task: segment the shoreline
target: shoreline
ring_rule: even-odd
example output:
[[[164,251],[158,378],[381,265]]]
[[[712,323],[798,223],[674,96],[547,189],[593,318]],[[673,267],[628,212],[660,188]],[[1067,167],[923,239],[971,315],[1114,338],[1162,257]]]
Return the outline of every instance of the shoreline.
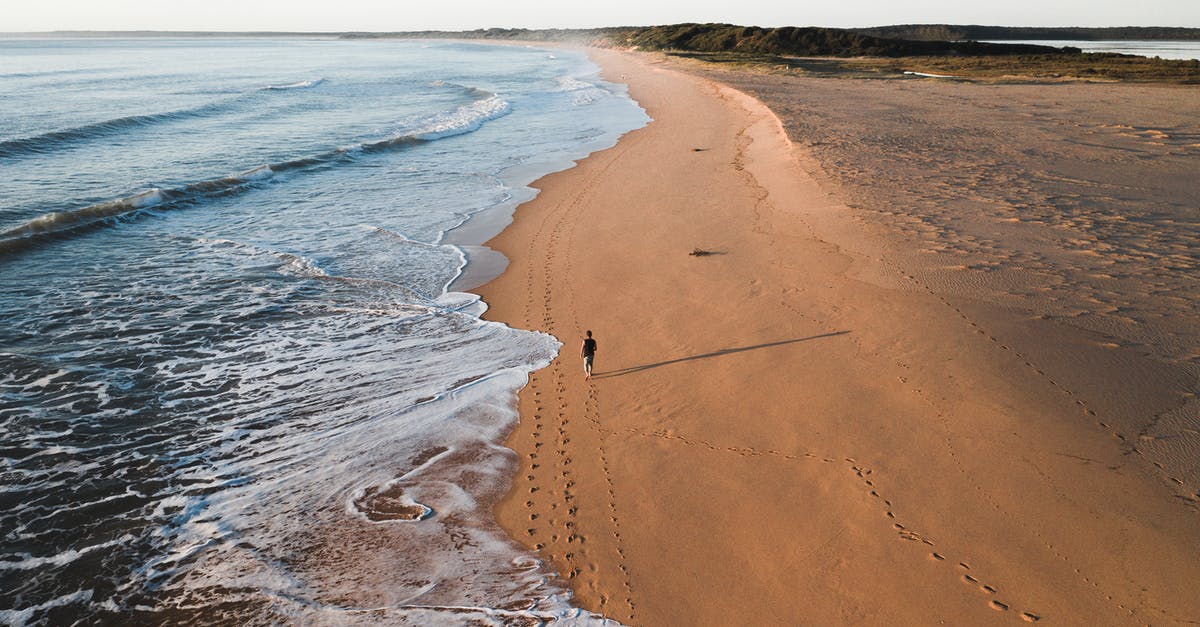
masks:
[[[520,422],[506,443],[522,460],[508,496],[495,508],[500,525],[564,576],[582,607],[628,624],[830,622],[956,622],[1177,620],[1200,613],[1188,584],[1197,580],[1195,513],[1147,462],[1129,459],[1123,446],[1079,411],[1080,393],[1019,366],[1023,356],[997,349],[1014,318],[1011,312],[937,292],[887,262],[888,246],[843,199],[844,190],[786,136],[780,119],[756,99],[707,78],[673,70],[654,57],[592,49],[606,76],[619,76],[654,121],[571,168],[533,183],[542,193],[518,208],[513,224],[487,244],[510,258],[509,270],[477,291],[490,306],[483,318],[554,334],[566,349],[519,394]],[[585,385],[574,346],[587,328],[599,339],[595,380]],[[1086,409],[1104,414],[1107,399],[1087,397]],[[719,254],[691,257],[697,247]]]
[[[538,167],[528,162],[511,167],[496,175],[503,180],[510,179],[516,195],[498,205],[472,214],[459,225],[446,231],[440,243],[452,245],[461,249],[466,258],[459,275],[447,285],[446,290],[453,292],[473,292],[500,276],[508,268],[508,259],[502,252],[486,246],[510,225],[518,208],[538,196],[537,183],[546,177],[572,168],[595,152],[612,148],[624,133],[617,133],[610,130],[602,136],[591,139],[588,143],[601,142],[601,148],[586,147],[581,154],[545,162]],[[561,42],[508,40],[445,39],[444,41],[483,46],[497,46],[572,51],[587,54],[586,47]],[[603,79],[603,70],[597,65],[596,77],[612,86],[614,82]]]

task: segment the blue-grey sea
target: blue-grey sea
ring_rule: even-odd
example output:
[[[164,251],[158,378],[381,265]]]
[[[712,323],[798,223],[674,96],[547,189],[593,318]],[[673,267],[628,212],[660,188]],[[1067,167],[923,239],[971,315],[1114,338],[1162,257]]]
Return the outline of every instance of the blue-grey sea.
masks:
[[[500,443],[516,422],[515,392],[559,350],[556,338],[479,319],[487,304],[452,287],[476,254],[482,240],[534,193],[529,182],[565,167],[649,121],[643,110],[579,51],[432,41],[343,41],[328,39],[0,39],[0,623],[371,623],[422,624],[590,622],[549,570],[497,528],[489,506],[506,488],[516,460]]]

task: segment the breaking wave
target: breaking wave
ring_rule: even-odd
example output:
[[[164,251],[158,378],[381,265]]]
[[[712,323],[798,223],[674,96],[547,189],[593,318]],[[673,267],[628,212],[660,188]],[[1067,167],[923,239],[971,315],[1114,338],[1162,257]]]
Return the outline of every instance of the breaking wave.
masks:
[[[269,85],[263,88],[264,91],[280,91],[298,89],[305,89],[317,86],[325,82],[324,77],[315,79],[280,85]]]
[[[475,131],[488,121],[504,116],[510,111],[509,103],[492,92],[482,92],[486,97],[450,111],[429,116],[419,121],[408,130],[379,140],[358,143],[322,153],[281,162],[261,165],[235,175],[206,180],[171,189],[152,188],[127,196],[76,209],[44,214],[0,233],[0,253],[22,250],[35,243],[38,237],[58,237],[133,218],[148,209],[164,210],[191,207],[210,199],[246,192],[283,173],[297,173],[353,162],[359,154],[371,154],[401,149]]]
[[[292,41],[137,40],[20,43],[35,52],[10,71],[102,66],[103,73],[77,80],[0,81],[21,98],[0,99],[8,155],[0,221],[0,438],[0,624],[606,624],[603,618],[574,607],[566,581],[497,526],[491,507],[508,488],[518,459],[501,444],[517,419],[515,392],[561,348],[553,337],[484,320],[485,301],[451,287],[479,257],[470,257],[520,202],[536,195],[529,182],[573,163],[646,120],[618,89],[582,110],[572,106],[594,70],[581,52],[560,52],[558,61],[515,47]],[[553,78],[578,76],[557,90]]]

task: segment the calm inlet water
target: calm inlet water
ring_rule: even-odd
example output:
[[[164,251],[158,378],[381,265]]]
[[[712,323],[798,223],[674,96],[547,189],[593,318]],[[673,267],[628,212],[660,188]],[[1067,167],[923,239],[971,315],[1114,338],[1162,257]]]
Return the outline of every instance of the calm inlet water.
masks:
[[[525,184],[603,147],[648,121],[643,111],[579,52],[438,42],[348,42],[321,40],[0,40],[0,410],[0,624],[181,621],[447,624],[547,619],[590,622],[545,568],[497,529],[486,504],[505,488],[516,459],[498,443],[515,421],[515,393],[558,349],[556,338],[479,320],[485,305],[472,295],[447,290],[470,258],[447,234],[477,215],[495,223],[533,193]]]
[[[1200,41],[1150,41],[1128,40],[1104,41],[1056,40],[1028,40],[1006,41],[992,41],[988,43],[1007,43],[1040,45],[1058,47],[1076,47],[1087,53],[1115,53],[1180,60],[1200,60]]]

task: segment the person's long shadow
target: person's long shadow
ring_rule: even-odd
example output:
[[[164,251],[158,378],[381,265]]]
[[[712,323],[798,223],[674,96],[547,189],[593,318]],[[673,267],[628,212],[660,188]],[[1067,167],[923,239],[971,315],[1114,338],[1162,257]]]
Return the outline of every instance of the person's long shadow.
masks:
[[[720,350],[713,352],[674,359],[615,370],[595,373],[592,378],[609,378],[626,375],[664,366],[690,361],[711,358],[743,352],[780,346],[843,335],[850,333],[850,331],[838,331],[825,334],[742,347],[738,347]]]

